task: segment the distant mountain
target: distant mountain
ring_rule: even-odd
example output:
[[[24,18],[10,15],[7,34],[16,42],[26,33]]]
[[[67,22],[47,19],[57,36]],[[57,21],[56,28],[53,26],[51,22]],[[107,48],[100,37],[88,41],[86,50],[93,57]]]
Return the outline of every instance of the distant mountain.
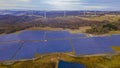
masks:
[[[29,16],[27,15],[41,16],[45,16],[46,13],[46,17],[59,17],[64,16],[64,14],[67,16],[72,16],[85,15],[83,14],[89,15],[93,15],[97,14],[98,15],[111,14],[120,14],[120,11],[91,11],[87,10],[83,11],[84,10],[76,11],[71,11],[73,10],[67,11],[45,11],[31,10],[25,10],[27,11],[21,10],[22,11],[18,10],[0,10],[0,15],[12,15],[19,16],[24,15]]]

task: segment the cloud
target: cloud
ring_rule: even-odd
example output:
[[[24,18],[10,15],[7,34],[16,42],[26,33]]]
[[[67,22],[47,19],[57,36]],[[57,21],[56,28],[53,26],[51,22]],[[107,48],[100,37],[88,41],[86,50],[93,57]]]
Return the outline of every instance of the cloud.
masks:
[[[102,10],[108,8],[108,6],[85,6],[83,7],[87,10]]]
[[[83,2],[76,0],[72,1],[74,0],[48,0],[50,1],[46,1],[46,3],[52,5],[57,5],[55,6],[60,5],[62,6],[63,5],[70,5],[81,4],[85,4]]]
[[[84,4],[84,3],[78,0],[73,0],[75,1],[71,0],[51,0],[43,2],[45,3],[52,6],[52,8],[59,10],[71,10],[76,8],[73,8],[75,5],[77,9],[79,4],[79,6],[83,4]]]
[[[20,0],[18,1],[26,2],[30,2],[30,0]]]
[[[8,9],[13,9],[11,8],[18,9],[34,9],[45,10],[43,9],[48,10],[54,10],[52,9],[61,10],[76,10],[74,9],[78,10],[87,9],[91,10],[106,9],[110,10],[115,9],[120,10],[119,3],[120,5],[120,1],[118,0],[0,0],[0,9],[5,9],[3,8]]]

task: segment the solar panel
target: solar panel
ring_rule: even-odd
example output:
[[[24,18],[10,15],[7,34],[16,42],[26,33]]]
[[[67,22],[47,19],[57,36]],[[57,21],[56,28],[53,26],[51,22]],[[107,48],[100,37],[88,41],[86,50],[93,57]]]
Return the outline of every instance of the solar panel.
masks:
[[[77,63],[67,62],[60,60],[58,64],[58,68],[84,68],[86,67],[82,64]]]
[[[45,38],[48,39],[57,39],[66,38],[70,38],[70,33],[67,31],[47,31],[46,34]]]
[[[98,47],[99,45],[95,42],[96,41],[91,38],[81,38],[79,39],[74,39],[72,40],[74,45],[79,45],[79,47]]]
[[[120,41],[119,43],[120,37],[120,35],[113,35],[109,37],[93,37],[87,38],[86,34],[71,34],[67,31],[43,31],[33,30],[30,30],[26,31],[21,32],[23,33],[17,34],[13,34],[1,35],[0,38],[0,61],[9,60],[12,58],[12,60],[26,59],[30,59],[34,58],[35,54],[44,54],[55,53],[72,52],[73,50],[72,46],[73,48],[74,46],[74,48],[76,55],[86,55],[97,54],[110,53],[115,52],[109,47],[112,46],[120,46]],[[22,45],[20,45],[19,40],[25,40],[25,42],[22,48]],[[72,38],[70,39],[72,39],[73,46],[72,45],[68,39]],[[9,41],[16,41],[17,39],[17,42],[8,42]],[[28,41],[28,40],[35,41],[33,42]],[[6,43],[3,44],[2,42],[6,42]],[[39,40],[44,40],[46,41],[41,41]],[[40,42],[34,42],[36,41],[40,41]],[[27,39],[27,43],[26,41]],[[19,52],[16,52],[17,51]]]
[[[0,44],[0,61],[3,61],[10,60],[19,48],[20,47],[20,43],[9,43],[5,44]]]
[[[4,36],[5,35],[0,35],[0,42],[3,42]]]
[[[45,31],[32,30],[34,31],[31,30],[29,31],[23,31],[20,35],[21,40],[43,40],[44,32]]]
[[[62,40],[58,41],[54,41],[40,42],[28,42],[24,43],[23,47],[21,48],[13,59],[15,60],[24,59],[30,59],[34,58],[35,54],[43,54],[54,53],[59,52],[57,53],[62,52],[71,52],[72,50],[71,46],[70,45],[69,41],[65,40]]]
[[[23,45],[23,46],[17,53],[13,59],[14,60],[26,59],[30,59],[34,58],[35,53],[36,55],[37,50],[38,46],[37,48],[38,44],[30,42],[25,42]]]
[[[82,55],[95,54],[109,53],[110,53],[114,52],[113,51],[110,47],[101,45],[96,42],[97,41],[92,38],[82,38],[80,39],[74,39],[73,42],[75,50],[76,55]]]
[[[109,37],[97,37],[93,39],[97,41],[96,42],[103,46],[110,46],[108,47],[113,46],[120,46],[120,41],[119,43],[120,37],[119,35],[113,35]]]
[[[4,37],[3,41],[11,41],[20,40],[19,35],[20,34],[9,34],[5,36]]]
[[[120,46],[120,35],[113,35],[109,37],[110,41],[109,43],[112,44],[109,46]]]
[[[90,38],[93,39],[95,43],[96,43],[103,47],[110,47],[108,46],[112,44],[109,43],[110,41],[109,37],[104,37],[106,36],[102,37],[94,37]]]
[[[42,43],[38,43],[39,47],[38,48],[38,53],[42,54],[53,53],[59,52],[57,53],[62,52],[71,52],[72,50],[72,48],[69,41],[67,40],[55,40],[53,41],[48,41],[41,44]]]
[[[11,41],[19,41],[20,40],[19,35],[20,34],[6,34],[8,35],[4,35],[0,36],[0,42],[4,42]]]
[[[104,54],[113,53],[114,52],[111,48],[107,47],[96,47],[98,48],[94,47],[85,47],[87,48],[84,47],[82,48],[76,48],[76,55],[87,55],[100,54]]]
[[[71,34],[71,38],[82,38],[87,37],[86,34]]]

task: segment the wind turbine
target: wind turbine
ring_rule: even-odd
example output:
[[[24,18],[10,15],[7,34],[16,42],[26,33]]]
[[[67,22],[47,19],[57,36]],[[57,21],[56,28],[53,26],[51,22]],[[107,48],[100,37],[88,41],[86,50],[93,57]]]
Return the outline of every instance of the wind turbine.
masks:
[[[86,16],[86,10],[84,8],[84,16]]]
[[[31,19],[33,19],[34,15],[34,10],[32,8],[31,13]],[[36,24],[34,24],[33,27],[34,29],[36,26]]]
[[[94,13],[95,17],[97,15],[97,11],[95,9]]]
[[[45,9],[44,14],[44,18],[47,18],[47,13]]]
[[[64,17],[66,17],[66,11],[64,9]]]

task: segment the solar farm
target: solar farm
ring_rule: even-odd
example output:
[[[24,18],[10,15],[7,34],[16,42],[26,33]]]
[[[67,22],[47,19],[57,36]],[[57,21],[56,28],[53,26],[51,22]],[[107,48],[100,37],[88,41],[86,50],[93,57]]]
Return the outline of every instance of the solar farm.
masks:
[[[0,61],[18,60],[25,59],[32,59],[34,58],[36,54],[43,54],[60,53],[66,53],[73,52],[75,53],[74,56],[90,55],[101,54],[110,54],[116,52],[110,47],[113,46],[120,46],[120,41],[119,43],[120,37],[120,35],[105,36],[99,37],[87,37],[87,35],[85,34],[71,34],[67,31],[51,31],[33,30],[26,30],[24,31],[23,31],[19,34],[14,34],[0,35]]]

